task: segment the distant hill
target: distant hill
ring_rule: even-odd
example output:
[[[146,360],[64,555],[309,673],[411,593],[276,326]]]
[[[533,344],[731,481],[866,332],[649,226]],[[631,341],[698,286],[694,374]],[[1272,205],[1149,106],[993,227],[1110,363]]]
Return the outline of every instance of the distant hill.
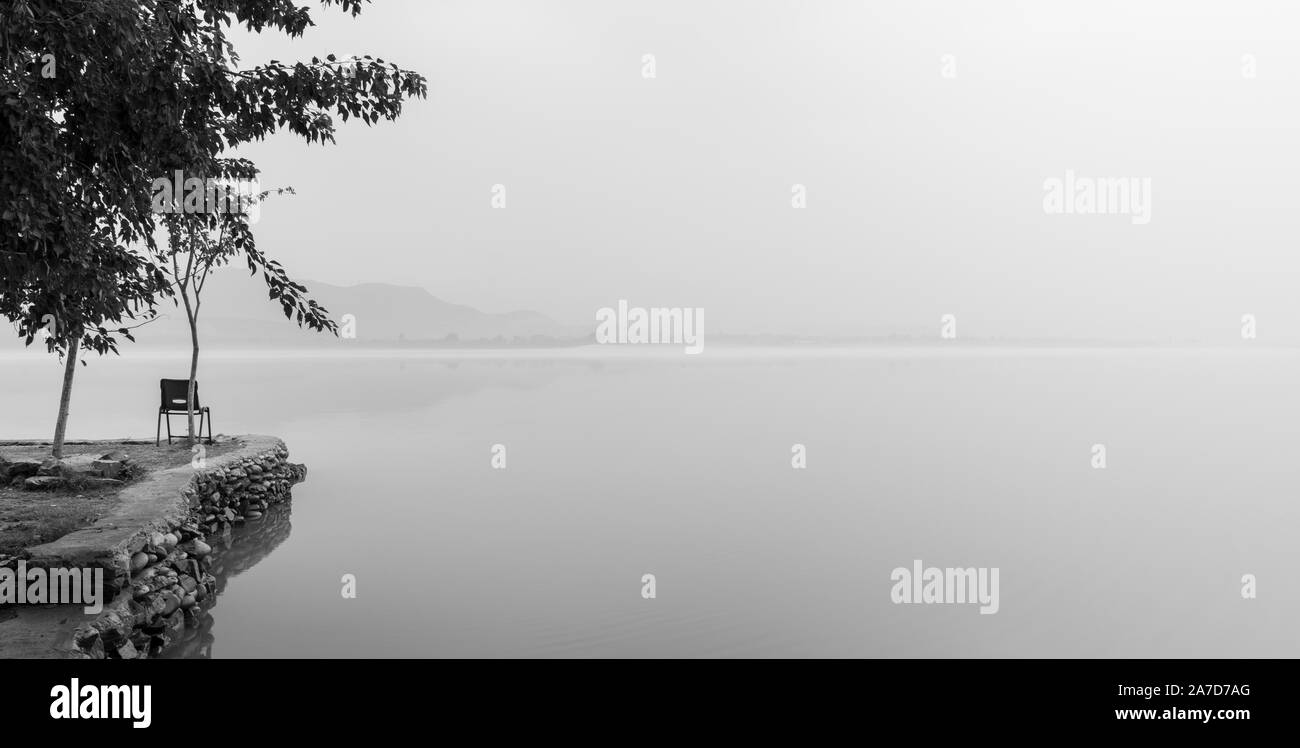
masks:
[[[325,307],[336,322],[346,314],[355,316],[357,339],[346,343],[379,344],[471,344],[491,342],[511,344],[559,344],[575,342],[591,334],[591,329],[562,325],[538,312],[522,311],[494,314],[441,300],[422,288],[378,283],[339,286],[313,281],[303,281],[313,298]],[[260,275],[253,277],[237,269],[226,269],[212,277],[204,291],[200,319],[201,342],[205,347],[244,348],[295,346],[329,346],[343,343],[329,335],[301,329],[285,317],[278,302],[270,300]],[[138,345],[165,344],[187,341],[189,334],[183,307],[173,307],[169,302],[159,307],[160,319],[137,330]]]

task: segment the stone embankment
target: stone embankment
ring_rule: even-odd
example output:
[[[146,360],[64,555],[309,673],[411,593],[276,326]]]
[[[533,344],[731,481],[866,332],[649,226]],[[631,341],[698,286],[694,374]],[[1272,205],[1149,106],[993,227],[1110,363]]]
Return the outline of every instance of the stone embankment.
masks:
[[[288,449],[280,439],[262,436],[236,437],[238,449],[183,467],[157,472],[123,488],[118,507],[91,527],[65,535],[57,541],[28,549],[28,565],[50,568],[103,568],[109,603],[97,618],[76,628],[66,649],[69,655],[94,658],[152,658],[183,639],[187,628],[199,628],[216,592],[216,578],[213,574],[210,540],[225,537],[233,526],[259,521],[269,506],[289,499],[291,487],[305,478],[306,467],[288,462]]]

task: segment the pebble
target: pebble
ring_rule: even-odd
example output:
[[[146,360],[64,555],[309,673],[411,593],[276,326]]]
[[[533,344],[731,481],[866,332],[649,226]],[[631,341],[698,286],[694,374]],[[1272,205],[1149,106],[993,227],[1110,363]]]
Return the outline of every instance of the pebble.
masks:
[[[161,615],[168,616],[180,607],[181,601],[173,594],[169,592],[163,594],[163,601],[165,602],[165,606]]]
[[[201,557],[208,555],[212,549],[208,544],[196,538],[188,543],[188,552],[189,552],[196,556]]]

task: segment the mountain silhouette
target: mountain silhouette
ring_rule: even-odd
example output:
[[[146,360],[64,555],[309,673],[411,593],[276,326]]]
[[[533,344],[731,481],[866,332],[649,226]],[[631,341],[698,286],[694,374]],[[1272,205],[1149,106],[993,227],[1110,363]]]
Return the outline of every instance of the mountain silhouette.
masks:
[[[489,341],[520,342],[542,339],[566,340],[580,338],[590,333],[588,329],[563,325],[540,313],[526,310],[490,314],[466,305],[447,302],[418,287],[376,283],[341,286],[315,281],[302,281],[312,298],[325,307],[337,323],[349,314],[355,319],[356,341],[364,343],[433,343]],[[331,346],[355,341],[342,341],[329,334],[302,329],[285,317],[278,301],[270,299],[261,278],[233,268],[214,273],[204,290],[199,322],[200,345],[227,348],[255,348],[273,346]],[[159,305],[159,319],[134,331],[139,345],[168,344],[190,339],[184,308],[168,301]]]

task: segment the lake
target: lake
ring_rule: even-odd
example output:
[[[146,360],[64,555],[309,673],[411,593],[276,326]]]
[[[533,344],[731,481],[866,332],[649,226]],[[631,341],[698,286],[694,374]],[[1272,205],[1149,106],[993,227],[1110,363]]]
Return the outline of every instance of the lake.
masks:
[[[198,378],[218,432],[280,435],[310,472],[272,528],[235,536],[203,657],[723,656],[728,657],[1299,657],[1300,461],[1300,353],[1286,350],[734,349],[713,346],[702,354],[605,348],[554,351],[382,352],[206,355]],[[188,352],[163,356],[128,348],[124,358],[93,359],[76,374],[69,438],[145,437],[154,430],[159,378],[186,375]],[[0,438],[50,438],[62,370],[50,356],[25,353],[0,357]],[[1000,609],[985,616],[974,605],[894,604],[890,572],[920,559],[926,566],[998,568]],[[806,446],[807,468],[790,465],[795,443]],[[1242,599],[1245,574],[1256,575],[1257,598]],[[356,575],[356,599],[340,595],[346,574]],[[505,446],[506,469],[493,468],[493,444]],[[655,598],[642,598],[644,574],[655,574]],[[1105,445],[1105,469],[1095,468],[1094,444]]]

